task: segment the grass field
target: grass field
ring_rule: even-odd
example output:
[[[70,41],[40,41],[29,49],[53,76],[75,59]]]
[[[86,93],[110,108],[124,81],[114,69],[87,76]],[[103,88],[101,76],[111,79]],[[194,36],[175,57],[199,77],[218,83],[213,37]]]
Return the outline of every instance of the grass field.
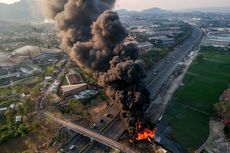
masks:
[[[204,61],[199,61],[201,62],[194,61],[185,77],[183,81],[184,86],[179,88],[176,93],[171,103],[170,103],[164,118],[165,121],[169,122],[173,129],[172,135],[173,139],[182,145],[187,152],[192,152],[201,146],[206,140],[209,134],[209,120],[214,112],[213,104],[217,103],[220,96],[223,90],[227,88],[230,81],[230,53],[213,51],[201,51]]]

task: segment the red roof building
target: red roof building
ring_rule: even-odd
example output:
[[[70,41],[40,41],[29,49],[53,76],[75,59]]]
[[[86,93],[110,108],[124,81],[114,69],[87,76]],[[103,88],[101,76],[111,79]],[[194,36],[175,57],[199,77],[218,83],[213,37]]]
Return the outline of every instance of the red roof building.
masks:
[[[79,73],[75,73],[71,74],[67,74],[66,76],[67,82],[68,80],[69,85],[81,84],[85,82],[84,81]]]

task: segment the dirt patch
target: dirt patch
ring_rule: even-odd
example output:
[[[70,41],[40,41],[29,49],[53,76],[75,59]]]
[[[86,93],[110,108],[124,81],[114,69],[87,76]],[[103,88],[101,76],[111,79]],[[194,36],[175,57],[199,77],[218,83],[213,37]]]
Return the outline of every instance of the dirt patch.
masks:
[[[100,103],[99,105],[92,109],[93,112],[96,113],[100,113],[106,109],[107,105],[105,102]]]
[[[106,102],[102,102],[96,106],[92,108],[90,113],[92,116],[92,120],[98,120],[98,119],[101,115],[102,114],[107,110],[107,103]]]
[[[0,152],[3,153],[8,153],[21,152],[25,150],[26,150],[27,147],[26,146],[25,142],[26,138],[16,138],[11,140],[10,140],[5,143],[1,145],[0,146]]]
[[[210,123],[210,135],[208,139],[206,144],[205,149],[207,152],[220,153],[229,153],[230,148],[230,144],[229,140],[226,139],[224,134],[223,127],[224,129],[224,124],[222,122],[211,120]]]

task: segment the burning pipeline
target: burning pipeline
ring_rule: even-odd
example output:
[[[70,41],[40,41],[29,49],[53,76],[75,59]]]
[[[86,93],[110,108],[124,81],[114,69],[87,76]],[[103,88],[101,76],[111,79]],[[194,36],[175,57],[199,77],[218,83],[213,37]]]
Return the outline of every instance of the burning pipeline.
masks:
[[[70,57],[84,70],[89,73],[92,73],[98,81],[99,85],[105,88],[107,97],[108,96],[121,108],[121,116],[131,136],[137,136],[137,140],[148,139],[152,139],[155,135],[154,130],[149,130],[150,126],[145,119],[144,114],[149,104],[149,93],[142,80],[146,77],[146,75],[141,64],[137,62],[138,56],[138,47],[134,44],[124,44],[124,40],[128,35],[126,30],[122,25],[116,12],[111,11],[115,3],[115,0],[44,0],[46,13],[50,18],[54,20],[56,29],[61,42],[61,47],[66,50]],[[139,124],[141,124],[143,128],[138,128]]]

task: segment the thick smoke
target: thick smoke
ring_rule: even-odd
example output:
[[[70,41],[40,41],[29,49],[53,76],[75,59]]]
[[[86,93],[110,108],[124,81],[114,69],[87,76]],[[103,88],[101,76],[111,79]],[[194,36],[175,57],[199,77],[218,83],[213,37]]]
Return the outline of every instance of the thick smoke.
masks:
[[[51,0],[47,2],[49,10],[48,14],[50,18],[55,20],[55,25],[58,31],[58,35],[61,40],[61,46],[66,49],[70,56],[81,68],[97,77],[99,85],[106,89],[106,94],[122,109],[121,116],[125,122],[128,130],[132,135],[136,134],[138,120],[146,125],[144,118],[144,113],[149,103],[149,94],[142,81],[146,76],[146,75],[141,65],[136,62],[138,55],[138,50],[136,46],[132,44],[124,44],[124,40],[127,36],[127,32],[120,22],[118,14],[109,10],[113,8],[115,1],[116,0]]]
[[[106,10],[110,9],[114,6],[115,0],[44,0],[46,4],[46,13],[48,17],[55,20],[55,26],[59,33],[58,35],[61,40],[61,45],[64,49],[68,50],[72,50],[71,49],[76,42],[88,41],[91,37],[91,26],[93,22],[97,20],[98,16]]]
[[[48,0],[43,2],[46,3],[44,4],[48,6],[45,8],[48,8],[44,11],[46,11],[46,14],[49,18],[54,19],[55,19],[56,15],[64,10],[64,6],[67,2],[69,0],[51,0],[53,1]]]
[[[98,17],[97,22],[93,23],[92,28],[91,35],[92,33],[92,39],[87,42],[80,42],[76,43],[72,49],[71,56],[79,65],[83,67],[88,71],[92,73],[99,72],[105,72],[109,69],[110,65],[109,61],[111,61],[114,56],[123,53],[119,53],[119,49],[113,50],[116,48],[121,48],[123,47],[119,46],[127,35],[126,31],[125,30],[122,26],[119,20],[117,13],[110,11],[106,11]]]

